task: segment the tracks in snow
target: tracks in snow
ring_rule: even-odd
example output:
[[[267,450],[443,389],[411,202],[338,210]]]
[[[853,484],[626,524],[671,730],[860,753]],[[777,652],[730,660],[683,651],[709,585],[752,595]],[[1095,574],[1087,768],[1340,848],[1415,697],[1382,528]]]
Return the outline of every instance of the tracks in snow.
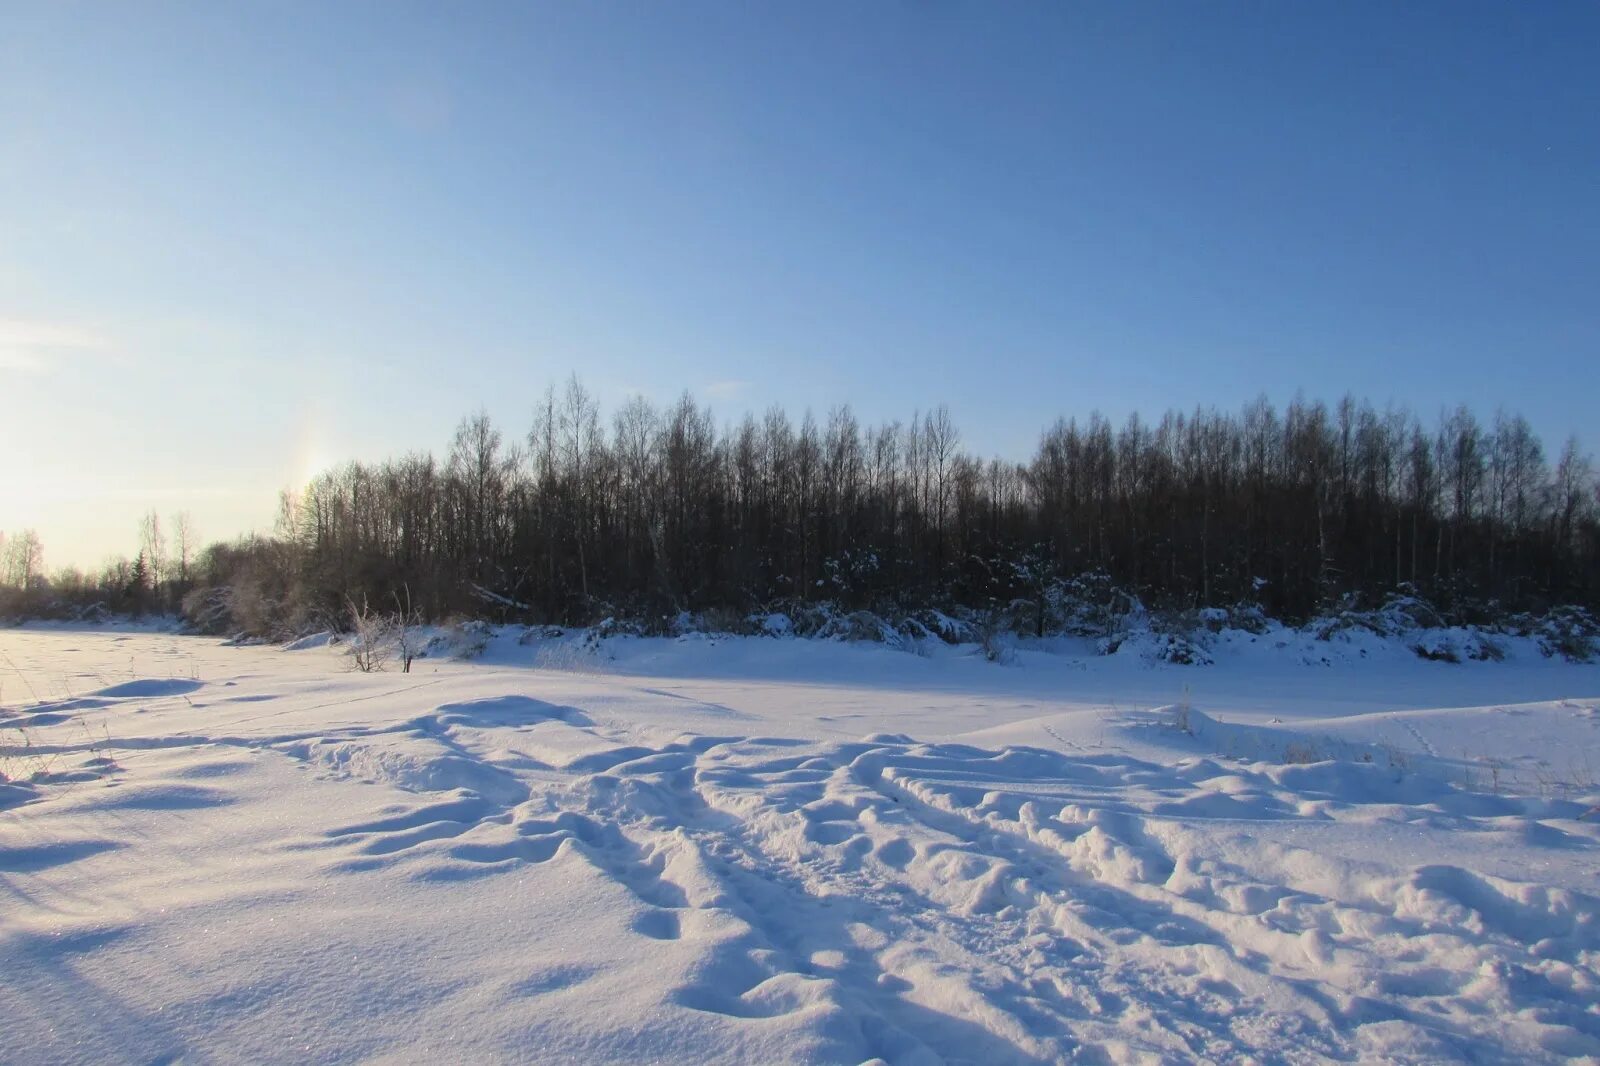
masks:
[[[545,863],[574,864],[625,888],[638,905],[625,921],[640,938],[698,950],[693,979],[667,993],[669,1004],[744,1024],[804,1012],[839,1054],[904,1062],[1263,1056],[1311,1061],[1368,1056],[1473,1055],[1485,1038],[1482,1017],[1504,1016],[1500,1050],[1530,1060],[1600,1052],[1600,1019],[1572,1008],[1566,992],[1600,990],[1600,911],[1593,897],[1485,878],[1450,866],[1394,871],[1323,858],[1310,849],[1256,841],[1249,829],[1260,822],[1369,822],[1415,797],[1377,766],[1242,768],[1195,758],[1171,767],[1122,756],[921,744],[901,735],[828,745],[774,738],[685,736],[655,745],[594,722],[583,711],[512,697],[447,706],[384,733],[287,741],[280,748],[330,772],[387,781],[430,799],[336,831],[315,844],[350,872],[401,863],[420,880],[475,879]],[[1574,817],[1472,795],[1455,814],[1452,818]]]

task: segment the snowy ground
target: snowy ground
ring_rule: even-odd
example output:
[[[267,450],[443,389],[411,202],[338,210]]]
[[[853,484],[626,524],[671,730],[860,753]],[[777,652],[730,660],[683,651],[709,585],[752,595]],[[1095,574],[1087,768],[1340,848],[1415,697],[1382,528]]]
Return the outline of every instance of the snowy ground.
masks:
[[[997,666],[962,648],[926,654],[800,640],[613,640],[595,657],[573,642],[525,646],[504,637],[478,662],[420,660],[413,673],[352,674],[334,649],[237,648],[156,633],[0,630],[0,842],[0,1059],[9,1062],[779,1062],[1600,1061],[1600,813],[1581,817],[1600,800],[1600,669],[1547,661],[1519,647],[1506,663],[1428,664],[1397,648],[1232,638],[1208,668],[1153,666],[1136,655],[1093,658],[1064,643]]]

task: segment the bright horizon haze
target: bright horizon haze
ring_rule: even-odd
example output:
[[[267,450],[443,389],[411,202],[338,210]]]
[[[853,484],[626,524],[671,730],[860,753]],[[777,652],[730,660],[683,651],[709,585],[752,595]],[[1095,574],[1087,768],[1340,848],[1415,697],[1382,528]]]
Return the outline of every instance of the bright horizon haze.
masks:
[[[1055,417],[1141,413],[1346,394],[1409,407],[1429,423],[1462,402],[1487,421],[1499,406],[1526,414],[1552,454],[1572,432],[1591,450],[1600,380],[1600,7],[1593,4],[1087,5],[872,4],[56,4],[0,2],[0,530],[37,529],[51,569],[134,552],[141,513],[187,511],[205,542],[270,526],[277,492],[334,463],[444,447],[459,418],[483,405],[510,439],[525,435],[543,387],[577,372],[609,412],[633,393],[666,403],[688,388],[724,422],[778,403],[795,415],[848,402],[869,423],[948,403],[970,451],[1022,460]]]

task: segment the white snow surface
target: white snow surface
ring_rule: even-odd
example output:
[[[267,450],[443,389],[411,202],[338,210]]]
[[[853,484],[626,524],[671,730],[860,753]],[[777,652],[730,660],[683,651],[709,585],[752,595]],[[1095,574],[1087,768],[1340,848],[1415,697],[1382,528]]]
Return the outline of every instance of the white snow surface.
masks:
[[[1157,665],[1134,653],[1100,657],[1067,640],[1020,646],[999,665],[969,647],[905,650],[778,637],[530,641],[499,632],[476,661],[420,659],[411,673],[351,673],[337,646],[236,647],[163,633],[31,628],[0,635],[0,968],[1,1059],[9,1063],[214,1062],[884,1063],[1169,1062],[1600,1062],[1600,667],[1552,662],[1517,644],[1502,663],[1433,664],[1395,646],[1225,634],[1208,668]]]

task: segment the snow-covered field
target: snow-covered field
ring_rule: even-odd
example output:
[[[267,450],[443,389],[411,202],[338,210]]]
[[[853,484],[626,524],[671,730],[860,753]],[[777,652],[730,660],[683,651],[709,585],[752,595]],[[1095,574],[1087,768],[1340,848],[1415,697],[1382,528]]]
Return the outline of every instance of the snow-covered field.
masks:
[[[1135,654],[1096,658],[1065,642],[991,664],[966,647],[915,654],[873,646],[777,639],[608,640],[595,655],[573,640],[524,645],[505,634],[478,661],[420,660],[412,673],[351,673],[335,648],[242,648],[154,633],[0,630],[0,888],[0,1060],[8,1062],[1043,1062],[1600,1061],[1600,812],[1600,701],[1600,668],[1549,661],[1519,645],[1505,663],[1430,664],[1395,646],[1230,637],[1206,669],[1153,665]]]

